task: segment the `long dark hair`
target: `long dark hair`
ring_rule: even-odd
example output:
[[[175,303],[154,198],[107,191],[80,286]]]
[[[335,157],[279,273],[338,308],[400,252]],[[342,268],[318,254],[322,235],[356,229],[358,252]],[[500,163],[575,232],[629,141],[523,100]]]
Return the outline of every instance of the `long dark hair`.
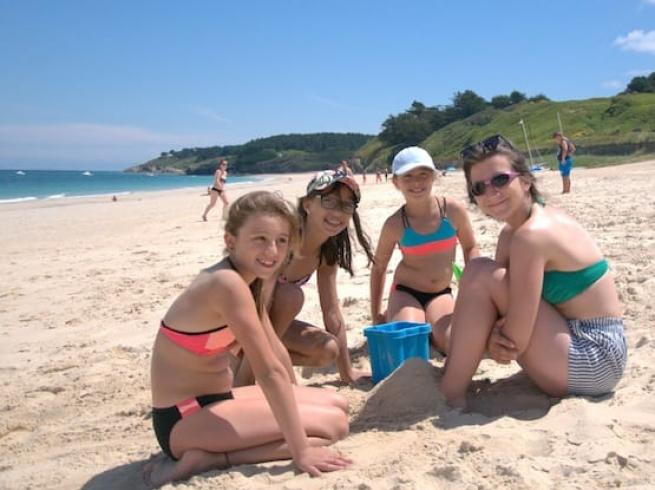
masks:
[[[225,231],[236,237],[241,228],[248,218],[258,213],[277,216],[289,223],[289,256],[298,249],[300,241],[300,222],[292,204],[282,198],[279,194],[267,191],[254,191],[240,197],[230,205],[228,217],[225,226]],[[263,280],[257,277],[250,285],[251,290],[259,316],[262,318],[270,298],[264,298],[262,292]],[[288,262],[284,261],[282,267]]]
[[[473,166],[480,162],[496,155],[502,155],[506,157],[510,164],[514,172],[518,173],[521,178],[530,183],[529,193],[533,202],[542,203],[544,202],[543,196],[537,188],[536,183],[536,179],[528,166],[524,155],[507,139],[498,135],[466,148],[462,153],[463,167],[466,179],[468,196],[471,203],[476,204],[475,197],[472,192],[471,187],[471,170]],[[495,138],[493,146],[485,143]]]
[[[330,237],[321,245],[320,252],[320,261],[330,265],[338,264],[340,268],[344,269],[352,276],[354,275],[352,264],[352,257],[353,257],[350,233],[350,227],[347,227],[338,234]],[[352,216],[352,218],[357,239],[368,259],[367,267],[374,262],[374,258],[369,238],[362,228],[361,221],[356,208]],[[308,215],[303,205],[304,200],[313,198],[318,195],[325,195],[339,191],[340,185],[350,190],[350,188],[341,182],[337,182],[325,191],[319,192],[313,191],[299,199],[298,210],[302,223],[305,223]]]

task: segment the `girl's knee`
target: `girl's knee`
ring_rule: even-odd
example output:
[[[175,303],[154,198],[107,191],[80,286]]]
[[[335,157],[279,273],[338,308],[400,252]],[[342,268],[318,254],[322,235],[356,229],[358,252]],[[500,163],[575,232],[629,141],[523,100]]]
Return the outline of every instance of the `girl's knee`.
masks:
[[[478,287],[484,284],[488,279],[492,279],[497,272],[502,269],[496,261],[485,257],[480,257],[472,259],[468,262],[465,268],[459,284],[459,288],[471,288]]]
[[[336,339],[332,337],[315,350],[314,357],[320,366],[329,366],[335,362],[339,355],[339,347]]]
[[[304,302],[304,294],[301,288],[293,284],[284,283],[276,284],[275,293],[275,304],[284,304],[284,309],[290,313],[288,314],[294,318],[302,309]]]
[[[329,437],[332,441],[336,441],[344,438],[348,435],[349,431],[349,423],[348,418],[345,412],[338,408],[332,408],[332,413],[330,417]]]
[[[328,395],[328,401],[330,405],[337,408],[346,414],[348,413],[349,409],[349,403],[347,399],[343,396],[335,392],[328,392],[327,397]]]

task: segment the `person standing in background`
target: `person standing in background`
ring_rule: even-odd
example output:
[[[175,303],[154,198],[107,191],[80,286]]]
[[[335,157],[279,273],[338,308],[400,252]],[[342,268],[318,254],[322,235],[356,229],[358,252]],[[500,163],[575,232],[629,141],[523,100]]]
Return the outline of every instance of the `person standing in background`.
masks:
[[[562,178],[562,193],[570,193],[571,182],[570,179],[570,175],[573,164],[573,155],[575,152],[575,145],[559,131],[553,132],[553,138],[558,145],[557,157],[559,170]]]

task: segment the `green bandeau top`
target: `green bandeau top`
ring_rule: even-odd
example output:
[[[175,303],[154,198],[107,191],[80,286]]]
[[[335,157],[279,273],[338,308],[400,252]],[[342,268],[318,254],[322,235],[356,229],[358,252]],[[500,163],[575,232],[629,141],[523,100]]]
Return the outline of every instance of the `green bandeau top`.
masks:
[[[561,271],[553,270],[544,272],[542,298],[550,304],[557,304],[565,302],[581,293],[587,289],[605,274],[609,268],[607,260],[601,258],[601,260],[585,268],[575,271]]]

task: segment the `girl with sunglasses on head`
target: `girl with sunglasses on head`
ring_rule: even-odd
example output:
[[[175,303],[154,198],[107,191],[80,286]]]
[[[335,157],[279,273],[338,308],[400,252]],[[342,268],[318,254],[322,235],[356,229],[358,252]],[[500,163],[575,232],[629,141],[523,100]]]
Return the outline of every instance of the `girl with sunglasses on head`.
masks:
[[[465,206],[457,201],[433,194],[433,185],[438,175],[432,159],[427,151],[418,147],[408,147],[397,153],[392,164],[392,182],[405,198],[405,204],[386,220],[381,231],[370,280],[372,322],[399,321],[429,322],[432,326],[431,341],[436,348],[444,353],[448,352],[450,316],[453,312],[454,302],[450,288],[457,243],[459,241],[466,262],[479,254],[469,218]],[[389,297],[386,315],[382,313],[382,300],[387,266],[397,244],[404,256],[396,269]]]
[[[536,385],[551,397],[575,394],[595,396],[610,392],[622,376],[627,354],[620,303],[612,275],[608,271],[608,264],[592,237],[572,218],[560,210],[544,204],[523,155],[506,139],[498,134],[466,149],[461,152],[470,199],[486,214],[505,223],[498,240],[495,259],[477,259],[468,264],[462,277],[451,328],[451,344],[441,389],[450,405],[457,407],[465,407],[467,389],[485,351],[497,362],[507,364],[515,359]]]
[[[353,253],[349,225],[352,219],[356,237],[371,265],[372,253],[369,238],[363,230],[357,210],[361,196],[359,187],[354,178],[341,171],[327,170],[317,174],[308,184],[306,195],[299,199],[298,210],[301,221],[301,242],[297,252],[282,271],[276,285],[269,313],[275,329],[289,353],[293,364],[302,366],[325,367],[336,363],[341,381],[351,383],[371,374],[354,369],[351,363],[346,334],[346,325],[341,311],[336,282],[338,269],[343,269],[353,276]],[[316,272],[316,282],[325,330],[296,318],[304,303],[303,286],[310,281]],[[238,382],[246,384],[252,381],[245,364],[238,374]]]
[[[268,301],[266,284],[275,280],[277,274],[299,242],[299,222],[293,206],[271,192],[259,191],[247,194],[236,200],[230,208],[225,230],[226,257],[200,272],[191,284],[173,303],[163,318],[154,343],[151,365],[152,419],[156,437],[167,458],[154,459],[144,467],[144,478],[149,485],[158,486],[208,470],[236,465],[292,458],[300,470],[314,475],[347,467],[351,461],[324,447],[345,436],[348,432],[347,403],[343,397],[327,390],[293,385],[293,371],[285,350],[272,329],[266,308]],[[257,381],[257,386],[234,387],[231,364],[242,355],[247,359]]]

